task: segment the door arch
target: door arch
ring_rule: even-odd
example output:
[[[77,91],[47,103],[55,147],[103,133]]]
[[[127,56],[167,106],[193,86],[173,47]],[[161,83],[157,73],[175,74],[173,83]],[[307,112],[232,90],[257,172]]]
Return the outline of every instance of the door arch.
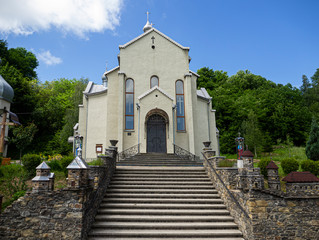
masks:
[[[167,153],[166,130],[166,121],[164,117],[161,115],[156,113],[148,117],[146,125],[147,127],[147,152]]]

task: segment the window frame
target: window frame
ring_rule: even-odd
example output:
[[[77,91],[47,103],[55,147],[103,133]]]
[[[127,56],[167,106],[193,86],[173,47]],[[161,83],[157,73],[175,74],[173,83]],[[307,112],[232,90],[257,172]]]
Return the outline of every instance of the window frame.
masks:
[[[125,130],[134,130],[134,125],[135,121],[134,116],[134,93],[135,87],[134,80],[131,78],[127,78],[125,81],[125,114],[124,114],[125,116]],[[131,94],[130,95],[132,94],[133,98],[132,98],[133,100],[133,104],[132,102],[133,108],[133,114],[127,114],[126,111],[127,99],[127,95]],[[131,92],[127,92],[127,81],[130,81],[128,80],[132,80],[133,84],[133,91]],[[131,128],[127,128],[127,119],[126,117],[133,117],[133,127]]]
[[[179,132],[186,132],[186,126],[185,109],[185,100],[184,85],[184,81],[179,79],[175,81],[175,87],[176,103],[176,107],[178,103],[177,102],[177,96],[183,96],[183,116],[178,116],[176,111],[176,131]],[[184,123],[184,128],[183,130],[179,130],[178,127],[178,118],[183,119]],[[183,93],[177,93],[177,82],[179,82],[179,80],[182,84],[182,89]]]
[[[156,77],[158,81],[158,85],[157,85],[159,88],[159,77],[156,75],[152,75],[150,79],[150,88],[152,88],[152,78],[155,77]],[[155,86],[154,85],[154,87],[155,87]]]

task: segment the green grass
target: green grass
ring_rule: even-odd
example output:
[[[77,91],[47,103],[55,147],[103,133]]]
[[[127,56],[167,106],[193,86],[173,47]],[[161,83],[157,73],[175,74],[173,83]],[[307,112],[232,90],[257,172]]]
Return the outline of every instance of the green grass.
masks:
[[[276,163],[279,168],[279,173],[280,177],[284,177],[285,175],[283,171],[281,166],[281,162],[283,159],[290,158],[295,158],[299,163],[300,165],[301,161],[308,159],[305,153],[305,147],[300,147],[292,146],[294,147],[289,147],[286,145],[277,145],[273,147],[274,151],[271,153],[265,153],[259,154],[257,158],[254,158],[254,166],[257,167],[258,162],[262,159],[271,159]],[[237,159],[237,154],[222,154],[222,156],[225,156],[227,160],[228,159]],[[299,167],[299,171],[301,171],[301,167]]]

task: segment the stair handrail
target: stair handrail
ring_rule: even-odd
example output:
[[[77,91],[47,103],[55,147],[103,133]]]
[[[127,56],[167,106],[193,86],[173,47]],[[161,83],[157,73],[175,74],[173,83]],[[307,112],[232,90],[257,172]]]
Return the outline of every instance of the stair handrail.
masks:
[[[196,155],[193,154],[185,149],[184,149],[181,147],[173,143],[174,149],[174,154],[178,156],[183,159],[188,160],[196,161]]]
[[[140,143],[124,150],[118,154],[118,160],[117,158],[118,162],[120,160],[125,160],[123,159],[127,158],[137,155],[139,152],[140,154]]]
[[[208,160],[204,153],[202,151],[202,154],[204,158],[204,160],[208,163],[209,167],[213,170],[218,179],[221,183],[222,185],[226,190],[226,191],[235,203],[239,209],[243,212],[246,218],[250,219],[249,215],[248,214],[243,208],[238,201],[230,191],[227,187],[226,185],[220,176],[217,172],[215,168],[212,165],[210,161],[208,161]]]

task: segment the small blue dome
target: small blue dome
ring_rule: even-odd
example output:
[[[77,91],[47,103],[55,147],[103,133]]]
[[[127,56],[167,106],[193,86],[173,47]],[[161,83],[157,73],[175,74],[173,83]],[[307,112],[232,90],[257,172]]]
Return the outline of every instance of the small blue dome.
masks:
[[[12,103],[13,97],[14,97],[14,93],[13,89],[4,79],[0,74],[0,99],[3,99],[11,103]]]

